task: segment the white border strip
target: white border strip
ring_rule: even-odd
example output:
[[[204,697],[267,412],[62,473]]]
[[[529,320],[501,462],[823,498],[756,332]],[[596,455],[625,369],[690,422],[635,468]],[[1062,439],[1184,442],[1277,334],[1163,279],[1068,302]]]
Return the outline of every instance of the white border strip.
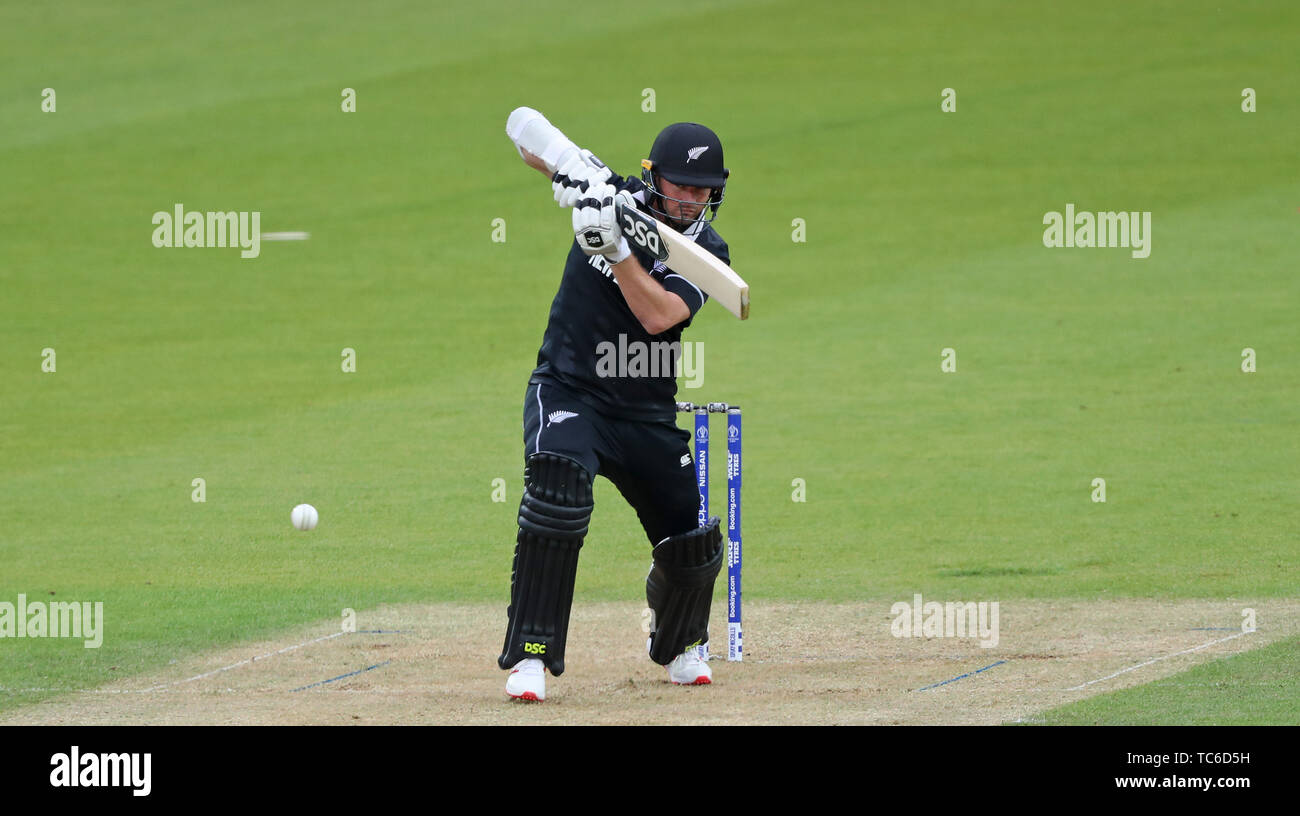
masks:
[[[1080,690],[1090,685],[1108,680],[1123,674],[1168,658],[1197,651],[1201,649],[1239,637],[1253,632],[1242,631],[1230,636],[1205,643],[1201,645],[1170,654],[1154,658],[1124,669],[1109,675],[1066,689],[1066,691],[1075,691]]]
[[[540,436],[545,420],[544,410],[540,395],[540,383],[537,384],[536,398],[538,406],[539,416],[539,427],[536,436],[535,449],[535,453],[540,453]]]

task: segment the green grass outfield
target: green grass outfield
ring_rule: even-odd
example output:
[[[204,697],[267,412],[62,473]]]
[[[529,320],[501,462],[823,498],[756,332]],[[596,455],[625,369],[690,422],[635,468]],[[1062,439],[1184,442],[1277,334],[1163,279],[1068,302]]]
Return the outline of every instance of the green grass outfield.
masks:
[[[1300,331],[1296,325],[1300,82],[1293,63],[1300,10],[1294,3],[921,4],[662,2],[579,16],[559,2],[499,2],[490,16],[458,4],[325,2],[278,4],[6,4],[0,14],[0,599],[104,600],[105,646],[89,651],[60,640],[0,641],[0,688],[81,687],[158,667],[176,656],[385,602],[500,600],[504,610],[522,465],[521,402],[572,232],[542,179],[519,162],[502,131],[510,109],[530,104],[621,172],[632,172],[662,126],[702,120],[721,134],[732,176],[717,226],[753,293],[747,324],[710,304],[684,338],[705,343],[705,387],[680,396],[745,405],[746,598],[880,602],[908,599],[1295,597],[1300,486]],[[648,551],[633,513],[603,480],[577,586],[579,601],[640,598]],[[254,261],[231,249],[154,249],[151,216],[180,202],[189,210],[260,210],[263,231],[309,230],[309,242],[265,243]],[[1138,261],[1124,249],[1045,249],[1044,212],[1077,209],[1152,211],[1152,256]],[[308,536],[289,527],[289,508],[306,500],[321,510],[321,526]],[[1297,704],[1294,683],[1272,698],[1276,718]],[[957,350],[957,373],[940,373],[940,349]],[[357,113],[340,112],[341,89],[357,89]],[[1241,112],[1242,88],[1257,90],[1258,113]],[[342,348],[357,350],[357,373],[340,371]],[[44,695],[4,691],[0,709]],[[945,87],[957,90],[957,113],[939,112]],[[1094,477],[1107,479],[1107,503],[1090,501]],[[45,87],[57,92],[57,113],[40,112]],[[41,373],[43,348],[56,350],[57,372]],[[192,479],[206,479],[206,503],[191,502]],[[1245,347],[1256,349],[1258,371],[1240,371]],[[794,218],[806,220],[807,243],[790,240]],[[506,219],[506,243],[491,241],[494,218]],[[805,479],[807,502],[791,501],[793,479]],[[495,478],[506,479],[507,502],[491,501]]]
[[[1275,644],[1201,665],[1164,679],[1126,690],[1108,693],[1050,710],[1037,720],[1038,724],[1061,725],[1147,725],[1170,726],[1207,725],[1300,725],[1300,711],[1293,703],[1300,698],[1300,639],[1292,638]]]

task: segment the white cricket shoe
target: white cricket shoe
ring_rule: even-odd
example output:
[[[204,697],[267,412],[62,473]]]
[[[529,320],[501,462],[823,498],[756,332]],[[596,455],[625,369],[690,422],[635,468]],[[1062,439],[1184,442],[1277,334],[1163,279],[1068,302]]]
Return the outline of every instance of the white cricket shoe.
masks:
[[[520,699],[527,701],[540,702],[545,700],[545,670],[543,662],[539,659],[529,658],[521,661],[515,665],[507,679],[506,692],[511,698]]]
[[[668,678],[672,683],[680,685],[702,685],[711,684],[712,673],[707,663],[699,655],[697,648],[693,645],[667,665]]]

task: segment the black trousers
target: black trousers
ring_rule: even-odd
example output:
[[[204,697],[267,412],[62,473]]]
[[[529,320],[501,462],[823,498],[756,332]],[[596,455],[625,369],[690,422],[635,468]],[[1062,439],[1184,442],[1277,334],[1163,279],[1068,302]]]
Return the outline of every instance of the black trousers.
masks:
[[[560,386],[549,383],[530,383],[526,392],[523,415],[525,459],[537,452],[548,452],[568,457],[582,464],[591,476],[602,475],[613,483],[635,511],[652,546],[673,535],[682,534],[698,526],[699,497],[690,448],[691,432],[678,428],[674,422],[641,422],[604,416]]]

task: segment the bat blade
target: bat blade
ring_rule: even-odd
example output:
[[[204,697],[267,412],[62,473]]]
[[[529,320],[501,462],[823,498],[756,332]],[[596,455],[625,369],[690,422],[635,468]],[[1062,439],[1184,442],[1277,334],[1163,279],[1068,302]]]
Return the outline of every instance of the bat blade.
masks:
[[[741,320],[747,319],[749,310],[749,293],[747,283],[725,263],[679,232],[632,207],[626,207],[620,204],[617,211],[619,225],[627,239],[648,252],[676,273],[691,282]]]

